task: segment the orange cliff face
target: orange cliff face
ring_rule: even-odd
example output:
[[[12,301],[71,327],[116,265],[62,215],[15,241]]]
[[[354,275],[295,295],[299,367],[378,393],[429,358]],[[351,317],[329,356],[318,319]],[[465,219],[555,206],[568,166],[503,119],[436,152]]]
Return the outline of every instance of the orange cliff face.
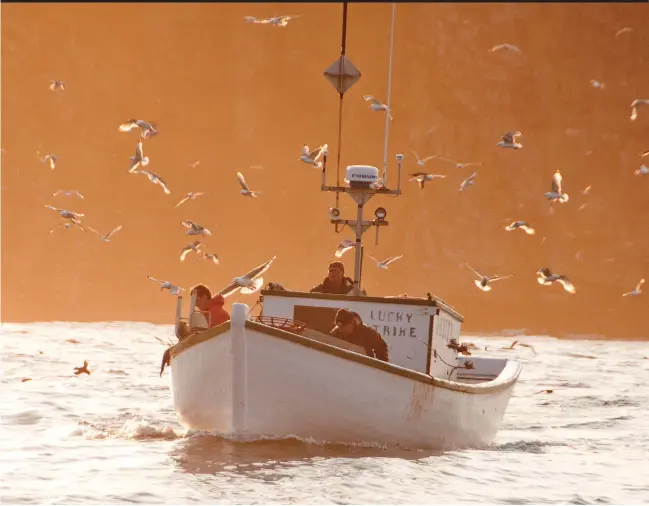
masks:
[[[202,281],[215,290],[277,253],[277,259],[264,278],[303,291],[320,282],[339,241],[351,234],[336,235],[326,217],[335,197],[319,191],[320,173],[299,161],[301,146],[328,143],[334,170],[337,150],[338,95],[321,73],[339,56],[341,4],[111,4],[2,4],[2,320],[7,321],[74,320],[133,320],[172,322],[175,300],[146,278],[148,274],[187,287]],[[381,230],[377,247],[371,230],[365,237],[366,251],[379,258],[403,254],[386,272],[366,261],[363,282],[370,295],[436,293],[465,314],[465,332],[488,332],[517,329],[559,336],[590,334],[611,337],[649,337],[649,293],[622,298],[643,277],[649,278],[649,177],[633,175],[649,145],[649,106],[632,123],[629,104],[636,98],[648,98],[649,34],[639,24],[647,9],[633,4],[398,4],[396,17],[388,185],[395,186],[394,155],[404,152],[406,173],[418,170],[412,151],[484,163],[461,169],[441,160],[430,160],[423,169],[449,176],[426,184],[423,192],[403,174],[403,197],[374,197],[366,212],[385,205],[392,226]],[[347,54],[363,75],[345,95],[341,164],[383,165],[384,113],[371,111],[361,97],[368,93],[386,101],[391,4],[349,4]],[[171,195],[142,175],[127,173],[139,133],[120,133],[116,127],[131,117],[156,122],[161,134],[143,142],[150,169],[166,179]],[[203,241],[222,260],[219,266],[190,254],[182,264],[179,250],[191,241],[180,221],[193,219],[214,233]],[[47,231],[61,220],[45,204],[86,214],[82,221],[104,233],[123,224],[108,244],[78,229]],[[537,284],[535,270],[547,266],[575,282],[577,295]],[[464,261],[486,274],[516,275],[494,283],[491,293],[478,291]],[[571,201],[552,206],[543,198],[558,168]],[[302,13],[285,28],[243,23],[244,15],[268,16]],[[496,148],[502,133],[521,130],[521,151]],[[242,197],[235,173],[241,169],[251,189],[264,192],[256,200]],[[502,230],[513,220],[526,220],[536,228],[535,236]],[[40,162],[37,153],[59,155],[55,171]],[[79,189],[86,198],[51,196],[58,189]],[[505,41],[521,48],[522,54],[488,49]],[[477,169],[476,184],[458,193],[459,183]],[[175,204],[189,191],[209,193],[175,208]],[[342,198],[343,217],[353,217],[351,199]],[[49,89],[50,79],[65,81],[65,91]],[[254,303],[257,297],[237,295],[227,300]],[[353,270],[352,253],[343,256],[349,273]],[[604,89],[591,86],[591,78],[605,83]],[[637,29],[614,37],[625,25]]]

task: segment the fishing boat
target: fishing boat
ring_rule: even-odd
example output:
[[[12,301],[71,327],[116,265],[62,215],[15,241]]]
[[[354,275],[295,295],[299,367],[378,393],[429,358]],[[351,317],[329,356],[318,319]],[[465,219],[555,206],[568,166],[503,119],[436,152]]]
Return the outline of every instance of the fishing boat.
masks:
[[[385,207],[376,207],[373,219],[364,219],[364,208],[373,197],[401,195],[402,154],[396,155],[397,168],[396,189],[387,187],[387,144],[388,120],[386,111],[386,136],[383,172],[371,165],[347,165],[343,182],[327,183],[327,150],[322,152],[321,191],[335,193],[336,206],[329,209],[329,220],[337,231],[346,226],[355,232],[353,289],[347,296],[287,290],[278,283],[269,283],[261,290],[262,278],[246,278],[245,293],[255,293],[258,286],[260,313],[255,316],[247,304],[233,303],[230,320],[212,328],[195,308],[195,294],[190,300],[187,316],[183,316],[183,296],[177,296],[176,329],[183,323],[190,333],[178,334],[179,341],[164,353],[169,366],[172,397],[180,422],[187,428],[214,433],[241,441],[296,437],[322,442],[376,444],[417,449],[451,449],[487,446],[495,438],[522,367],[517,360],[475,356],[459,338],[463,316],[446,301],[429,293],[422,298],[405,296],[381,297],[367,296],[362,288],[363,234],[370,229],[378,230],[389,225]],[[388,345],[388,362],[369,356],[363,348],[331,334],[337,310],[347,309],[357,314],[363,324],[374,328]],[[344,53],[347,6],[343,4],[343,44],[340,58],[324,72],[340,94],[341,108],[344,93],[361,75]],[[358,207],[355,219],[343,219],[337,207],[341,193],[351,197]],[[240,277],[220,292],[225,297],[242,285]],[[252,271],[256,276],[270,267],[270,260]],[[393,3],[392,34],[395,28]]]

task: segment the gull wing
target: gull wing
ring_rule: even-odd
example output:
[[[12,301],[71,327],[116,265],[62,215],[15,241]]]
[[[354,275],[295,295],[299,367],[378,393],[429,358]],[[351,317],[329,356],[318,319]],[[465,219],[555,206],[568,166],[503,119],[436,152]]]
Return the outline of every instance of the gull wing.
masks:
[[[560,173],[559,172],[555,172],[552,179],[552,192],[556,193],[560,195],[563,193],[562,190],[562,177]]]
[[[467,263],[466,264],[466,261],[464,265],[474,272],[479,278],[483,278],[483,275],[482,275]]]
[[[564,289],[570,293],[574,294],[576,290],[574,286],[569,280],[566,276],[561,275],[555,280],[558,282],[562,285]]]
[[[244,275],[250,279],[255,279],[269,269],[272,264],[276,258],[275,254],[270,260],[256,267]]]
[[[181,222],[182,225],[189,229],[195,228],[199,228],[199,226],[197,224],[190,220],[185,220]]]
[[[108,239],[114,234],[120,230],[121,230],[123,226],[121,225],[119,225],[112,230],[106,235],[106,239]]]
[[[385,266],[386,266],[395,261],[403,257],[403,255],[399,255],[387,259],[383,262]]]
[[[488,278],[489,283],[490,282],[509,278],[513,276],[513,274],[511,274],[509,275],[501,276],[495,275]]]
[[[382,105],[381,103],[378,99],[371,95],[364,95],[363,98],[366,101],[371,101],[373,104]]]
[[[149,275],[150,276],[147,276],[148,279],[161,284],[166,283],[168,283],[168,281],[166,281],[160,280],[154,277]]]
[[[241,186],[244,190],[249,191],[249,188],[242,173],[241,172],[237,172],[237,177],[239,182]]]
[[[635,291],[639,292],[641,289],[641,288],[645,282],[645,279],[641,279],[636,286]]]
[[[177,208],[178,207],[188,200],[189,200],[190,197],[189,196],[185,196],[175,207]]]

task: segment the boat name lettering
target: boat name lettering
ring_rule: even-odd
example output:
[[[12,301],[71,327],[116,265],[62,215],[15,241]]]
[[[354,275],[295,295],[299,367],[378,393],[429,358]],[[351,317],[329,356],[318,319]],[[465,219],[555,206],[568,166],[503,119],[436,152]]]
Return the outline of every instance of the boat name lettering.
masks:
[[[409,313],[405,313],[396,311],[392,311],[370,310],[370,320],[374,321],[402,323],[401,322],[411,323],[411,321],[413,314]]]
[[[397,311],[370,310],[370,321],[369,325],[376,329],[382,335],[388,337],[417,337],[417,327],[411,326],[413,314]],[[385,324],[388,323],[393,325]]]

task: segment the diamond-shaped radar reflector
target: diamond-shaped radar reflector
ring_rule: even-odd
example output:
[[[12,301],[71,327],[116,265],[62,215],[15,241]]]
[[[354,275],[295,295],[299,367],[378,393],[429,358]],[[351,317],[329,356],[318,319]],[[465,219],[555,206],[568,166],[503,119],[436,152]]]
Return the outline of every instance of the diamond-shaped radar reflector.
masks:
[[[360,79],[361,73],[346,56],[342,56],[326,69],[323,74],[339,93],[343,94],[355,83]]]

